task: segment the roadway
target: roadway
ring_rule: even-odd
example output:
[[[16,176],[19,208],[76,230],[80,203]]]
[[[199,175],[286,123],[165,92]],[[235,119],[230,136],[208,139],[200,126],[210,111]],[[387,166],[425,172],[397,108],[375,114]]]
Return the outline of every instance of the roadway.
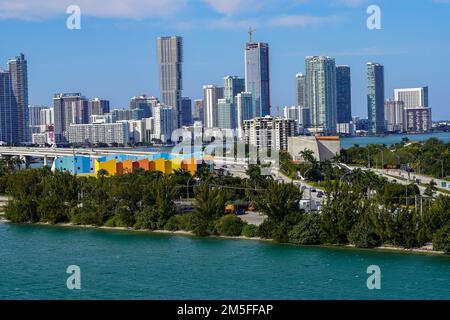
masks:
[[[404,174],[398,172],[398,170],[388,170],[372,168],[360,167],[355,167],[344,165],[344,166],[353,170],[358,169],[365,170],[369,170],[375,173],[380,176],[386,178],[390,182],[395,182],[404,185],[409,185],[413,183],[417,185],[419,189],[421,194],[423,195],[426,189],[426,187],[422,185],[415,183],[415,180],[409,179],[408,181],[408,175],[405,171]],[[444,193],[439,191],[435,191],[437,195],[447,195]],[[430,181],[433,179],[428,177],[428,180],[423,180],[420,178],[422,183],[427,183],[424,181]],[[416,179],[419,175],[415,175]]]

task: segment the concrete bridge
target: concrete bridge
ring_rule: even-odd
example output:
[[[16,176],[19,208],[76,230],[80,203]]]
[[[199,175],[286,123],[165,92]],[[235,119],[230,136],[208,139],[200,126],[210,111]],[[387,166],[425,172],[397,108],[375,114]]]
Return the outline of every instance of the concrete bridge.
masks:
[[[153,154],[160,153],[157,151],[148,151],[131,148],[103,148],[99,149],[91,148],[93,149],[83,148],[56,148],[34,147],[0,147],[0,157],[10,157],[17,156],[21,158],[27,166],[36,159],[43,162],[44,166],[52,166],[53,162],[57,157],[68,156],[87,156],[93,158],[97,158],[114,155],[121,154],[133,156],[147,156]],[[247,167],[247,163],[246,159],[237,159],[222,157],[215,157],[213,161],[220,165],[227,165],[227,164]],[[161,153],[170,153],[170,151],[161,151]]]

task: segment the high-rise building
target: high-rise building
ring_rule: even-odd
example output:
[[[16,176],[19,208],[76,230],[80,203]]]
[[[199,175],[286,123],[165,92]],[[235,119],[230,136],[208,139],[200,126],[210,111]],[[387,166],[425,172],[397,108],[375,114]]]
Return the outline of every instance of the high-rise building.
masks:
[[[336,82],[336,72],[335,61],[333,58],[325,56],[308,56],[305,61],[306,63],[306,91],[307,105],[310,110],[310,115],[311,121],[310,125],[312,129],[317,132],[322,132],[327,135],[336,133],[337,113]]]
[[[255,146],[258,149],[269,149],[282,150],[286,151],[288,148],[288,138],[297,135],[297,123],[293,120],[279,118],[275,118],[271,116],[266,116],[264,117],[259,117],[244,121],[243,128],[244,126],[244,137],[245,143]]]
[[[229,100],[234,103],[235,103],[235,98],[237,94],[245,91],[245,79],[237,77],[238,76],[226,76],[224,79],[224,98]]]
[[[419,107],[415,108],[405,108],[405,115],[406,129],[408,132],[417,133],[430,131],[432,128],[432,117],[431,108]]]
[[[260,42],[256,43],[251,41],[245,44],[245,81],[246,85],[245,92],[252,92],[253,102],[253,117],[270,115],[271,108],[270,101],[270,84],[269,61],[269,44]]]
[[[385,103],[385,111],[386,123],[387,127],[386,128],[388,132],[394,132],[396,133],[404,131],[406,126],[405,119],[405,110],[403,101],[397,101],[387,100]]]
[[[241,133],[243,129],[243,124],[245,120],[249,120],[252,118],[253,114],[253,104],[252,94],[248,92],[241,92],[243,93],[238,93],[236,96],[236,126],[239,131],[239,133]]]
[[[203,101],[204,105],[204,117],[203,126],[207,128],[212,128],[218,126],[218,117],[217,112],[218,100],[223,98],[224,92],[224,88],[211,85],[203,86],[204,97]]]
[[[182,37],[176,36],[157,37],[157,56],[159,67],[159,75],[161,95],[160,96],[162,103],[167,106],[173,107],[173,127],[177,128],[181,127],[181,108],[182,86],[182,73],[183,51],[183,44]]]
[[[88,111],[89,115],[102,115],[110,112],[110,104],[109,100],[101,99],[97,97],[96,98],[90,99],[89,98],[88,105]]]
[[[125,121],[121,122],[113,123],[103,123],[81,124],[71,124],[68,129],[68,141],[71,143],[84,144],[88,143],[92,144],[105,143],[110,145],[112,144],[127,145],[130,139],[129,132],[129,123]]]
[[[411,108],[424,107],[426,108],[429,107],[428,100],[428,87],[421,87],[417,88],[394,89],[394,99],[397,101],[403,101],[405,109]]]
[[[165,106],[161,104],[159,104],[153,108],[153,114],[154,134],[154,138],[160,140],[164,143],[171,140],[172,132],[174,130],[172,124],[174,122],[170,121],[173,117],[174,108],[169,106]]]
[[[311,123],[311,117],[310,108],[302,106],[299,106],[298,109],[298,117],[299,115],[298,122],[299,126],[303,128],[307,128],[310,127]]]
[[[89,123],[88,100],[79,93],[61,93],[59,94],[55,94],[53,99],[54,107],[54,114],[55,126],[54,130],[56,143],[68,143],[68,129],[71,124],[85,124]]]
[[[298,73],[296,76],[296,106],[306,107],[306,77],[302,73]]]
[[[152,116],[152,108],[156,106],[159,102],[157,98],[153,96],[148,96],[144,94],[145,95],[136,96],[132,97],[130,101],[130,110],[141,109],[142,111],[142,118],[147,118]]]
[[[182,97],[181,100],[181,110],[182,126],[188,126],[192,124],[193,123],[192,118],[192,101],[190,98],[186,97]]]
[[[42,127],[47,128],[49,126],[53,126],[54,124],[54,108],[52,107],[49,108],[41,110],[40,121],[41,119],[41,126],[44,126]]]
[[[17,126],[18,142],[31,142],[31,136],[29,128],[28,109],[28,86],[27,65],[27,61],[22,52],[20,55],[8,61],[9,70],[11,77],[12,89],[14,96],[14,102],[16,110],[17,120]]]
[[[204,108],[203,99],[195,99],[194,102],[194,106],[192,115],[193,121],[193,122],[198,121],[202,121],[203,123],[204,117]]]
[[[111,113],[112,122],[115,122],[125,120],[133,120],[133,111],[129,109],[113,109]]]
[[[236,100],[236,96],[240,93],[245,91],[245,80],[236,76],[226,76],[224,80],[223,99],[218,99],[217,114],[217,123],[218,127],[225,129],[232,129],[236,128],[237,105]]]
[[[348,123],[352,121],[351,102],[351,72],[349,66],[341,65],[336,65],[336,84],[337,106],[337,123]]]
[[[299,116],[298,114],[299,108],[296,106],[285,106],[283,109],[283,114],[285,119],[298,120]]]
[[[16,114],[17,110],[15,107],[13,90],[12,88],[11,75],[9,71],[4,71],[0,69],[0,142],[11,144],[18,142],[17,125],[17,116]]]
[[[380,64],[376,63],[367,63],[366,69],[367,85],[367,102],[368,106],[369,134],[381,134],[385,132],[384,97],[385,97],[384,88],[384,66]]]
[[[217,125],[219,128],[226,129],[233,129],[236,127],[235,120],[235,106],[234,104],[231,100],[224,98],[220,99],[218,99],[217,106]]]
[[[43,110],[47,110],[51,108],[44,106],[29,106],[29,129],[32,134],[35,133],[45,132],[46,126],[44,122],[46,120],[42,118],[42,115],[45,115]]]

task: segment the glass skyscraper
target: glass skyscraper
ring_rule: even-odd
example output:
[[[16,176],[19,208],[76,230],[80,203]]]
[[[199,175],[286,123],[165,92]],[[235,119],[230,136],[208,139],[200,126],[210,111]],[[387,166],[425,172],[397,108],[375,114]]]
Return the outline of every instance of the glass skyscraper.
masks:
[[[17,120],[16,109],[14,103],[14,96],[13,92],[11,79],[11,75],[9,71],[2,71],[0,68],[0,141],[10,144],[18,142],[17,127]]]
[[[339,65],[336,68],[336,83],[337,105],[337,123],[348,123],[352,121],[351,102],[351,71],[349,66]]]
[[[28,102],[28,89],[27,66],[27,61],[25,58],[23,52],[20,55],[8,61],[9,70],[11,78],[12,88],[14,96],[14,105],[16,109],[17,121],[17,142],[27,142],[31,141],[31,137],[29,127]]]
[[[246,92],[251,92],[253,99],[253,117],[270,115],[270,84],[269,61],[269,45],[266,43],[260,43],[248,42],[245,46],[245,70]]]
[[[333,58],[325,56],[308,56],[305,61],[306,63],[306,97],[307,105],[310,110],[310,125],[313,130],[317,132],[322,132],[325,134],[335,134],[336,132],[337,115],[336,96],[336,72],[335,61]]]
[[[173,123],[175,129],[181,127],[182,120],[181,109],[182,85],[182,73],[183,51],[183,46],[182,37],[176,36],[157,37],[157,58],[159,66],[159,75],[161,96],[160,97],[163,104],[173,107]]]
[[[305,99],[306,91],[306,80],[305,75],[301,74],[303,73],[298,73],[296,76],[296,106],[299,107],[305,107],[306,105],[306,97]]]
[[[383,134],[386,130],[384,108],[384,101],[385,97],[384,90],[384,66],[380,64],[376,63],[367,63],[366,69],[367,83],[367,102],[368,110],[369,132],[371,134]]]
[[[190,126],[192,123],[192,100],[188,97],[182,97],[181,100],[181,113],[182,123],[181,121],[182,126]]]

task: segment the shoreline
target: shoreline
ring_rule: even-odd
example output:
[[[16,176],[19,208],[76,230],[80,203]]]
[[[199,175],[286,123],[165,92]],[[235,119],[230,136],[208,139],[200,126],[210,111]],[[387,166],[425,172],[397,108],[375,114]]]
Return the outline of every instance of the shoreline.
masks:
[[[305,246],[288,243],[277,243],[272,240],[274,239],[266,239],[258,237],[233,236],[213,235],[203,237],[195,235],[192,231],[180,230],[173,231],[167,230],[160,230],[138,229],[123,227],[113,227],[89,225],[78,225],[71,223],[63,223],[53,224],[41,222],[33,223],[14,223],[6,219],[0,213],[0,223],[11,223],[21,225],[33,225],[55,227],[77,228],[84,229],[93,229],[109,231],[119,231],[134,232],[143,234],[146,233],[150,235],[153,234],[163,234],[177,236],[184,236],[209,239],[248,240],[270,242],[275,244],[288,245],[298,247],[317,247],[337,249],[354,249],[368,251],[391,252],[407,254],[423,254],[439,256],[445,256],[445,252],[441,251],[434,251],[430,246],[426,246],[419,248],[414,248],[410,249],[388,245],[384,245],[373,248],[358,248],[352,244],[344,245],[324,245],[326,244]]]

